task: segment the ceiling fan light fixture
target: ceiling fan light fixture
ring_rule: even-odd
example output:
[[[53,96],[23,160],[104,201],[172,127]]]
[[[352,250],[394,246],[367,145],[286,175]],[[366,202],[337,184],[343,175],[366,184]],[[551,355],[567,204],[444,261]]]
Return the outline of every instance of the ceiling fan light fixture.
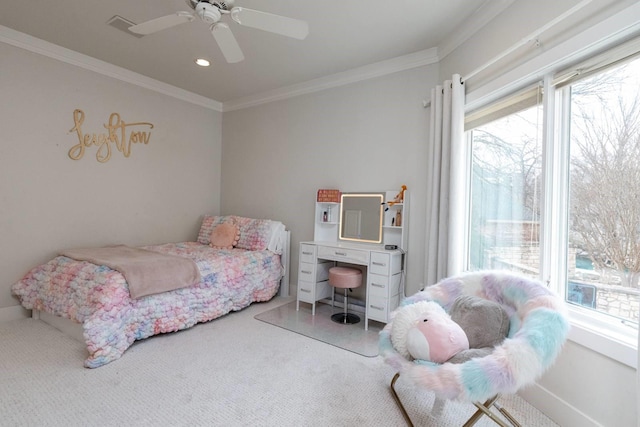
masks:
[[[205,22],[209,24],[213,24],[218,22],[221,18],[221,13],[219,9],[215,6],[209,3],[202,1],[196,5],[195,11],[198,16]]]
[[[132,25],[127,29],[134,33],[144,35],[152,34],[185,23],[194,21],[196,17],[209,24],[210,32],[217,43],[223,55],[228,63],[236,63],[244,60],[244,55],[238,43],[229,26],[221,20],[223,15],[230,15],[232,22],[245,26],[301,40],[305,39],[309,32],[308,22],[256,10],[237,7],[233,7],[235,0],[216,1],[212,0],[184,0],[193,12],[183,11],[153,19],[136,25]]]
[[[210,66],[210,61],[207,60],[203,58],[196,58],[194,62],[198,65],[202,67],[206,67]]]

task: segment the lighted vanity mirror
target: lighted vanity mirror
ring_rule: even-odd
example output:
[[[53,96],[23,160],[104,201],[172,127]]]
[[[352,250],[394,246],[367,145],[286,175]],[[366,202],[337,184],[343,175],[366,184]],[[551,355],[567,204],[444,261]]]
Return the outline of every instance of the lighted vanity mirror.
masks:
[[[383,206],[384,198],[384,194],[380,193],[343,193],[341,196],[340,213],[339,236],[340,240],[352,241],[368,243],[382,243],[382,237]]]

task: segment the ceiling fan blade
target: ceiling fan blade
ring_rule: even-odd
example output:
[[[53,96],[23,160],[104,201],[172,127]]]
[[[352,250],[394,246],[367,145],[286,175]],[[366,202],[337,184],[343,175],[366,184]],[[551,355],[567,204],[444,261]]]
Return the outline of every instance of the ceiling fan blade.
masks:
[[[242,61],[244,57],[243,53],[228,25],[224,23],[217,23],[210,28],[213,36],[220,48],[227,62],[232,63],[236,63]]]
[[[138,34],[147,35],[184,23],[194,21],[194,15],[189,12],[178,12],[174,14],[161,17],[128,27],[130,31]]]
[[[282,16],[241,7],[233,7],[230,13],[233,20],[242,25],[302,40],[306,38],[309,32],[308,23],[303,21]]]

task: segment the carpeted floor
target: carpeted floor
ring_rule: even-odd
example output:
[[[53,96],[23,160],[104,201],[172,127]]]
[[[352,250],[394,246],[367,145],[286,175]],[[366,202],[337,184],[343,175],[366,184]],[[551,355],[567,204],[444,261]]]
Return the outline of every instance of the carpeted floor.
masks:
[[[23,319],[0,324],[0,425],[13,426],[357,426],[404,426],[405,422],[389,391],[389,383],[394,373],[379,357],[366,357],[257,320],[253,316],[292,301],[277,298],[267,303],[255,304],[244,310],[181,332],[159,336],[135,343],[121,359],[91,371],[82,366],[86,353],[84,345],[40,321]],[[475,410],[471,404],[447,402],[439,418],[430,414],[434,401],[432,393],[413,390],[401,380],[396,385],[416,426],[459,427]],[[501,402],[524,426],[544,427],[557,425],[517,396],[505,396]],[[483,427],[495,426],[486,416],[475,425]]]

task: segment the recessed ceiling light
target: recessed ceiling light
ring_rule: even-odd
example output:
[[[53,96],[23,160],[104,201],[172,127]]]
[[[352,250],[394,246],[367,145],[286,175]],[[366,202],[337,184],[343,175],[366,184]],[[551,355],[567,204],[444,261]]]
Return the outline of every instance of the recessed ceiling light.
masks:
[[[207,67],[210,66],[210,61],[207,60],[202,58],[197,58],[195,61],[196,64],[203,67]]]

